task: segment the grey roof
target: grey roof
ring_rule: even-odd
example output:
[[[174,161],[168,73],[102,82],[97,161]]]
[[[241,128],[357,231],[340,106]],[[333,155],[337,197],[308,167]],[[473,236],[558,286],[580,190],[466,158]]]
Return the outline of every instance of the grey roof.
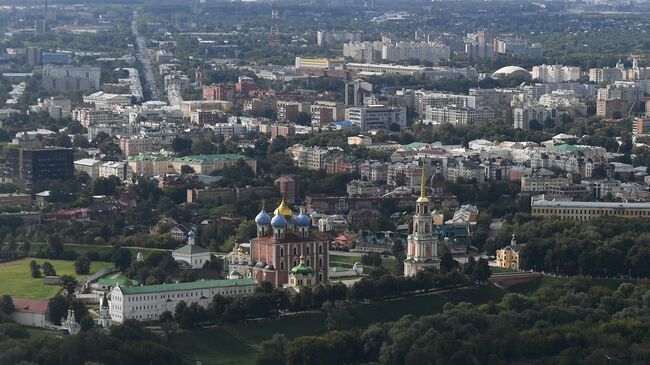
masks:
[[[189,254],[194,254],[209,253],[211,252],[207,249],[197,245],[189,245],[189,244],[184,246],[173,251],[174,253]]]

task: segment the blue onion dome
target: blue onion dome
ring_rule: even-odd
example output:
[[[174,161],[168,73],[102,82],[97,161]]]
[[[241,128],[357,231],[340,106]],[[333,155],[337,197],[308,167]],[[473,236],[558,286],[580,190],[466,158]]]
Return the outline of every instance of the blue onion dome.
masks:
[[[188,238],[192,239],[196,237],[196,233],[192,230],[191,229],[188,233]]]
[[[271,221],[271,225],[274,227],[286,227],[287,223],[287,222],[283,215],[281,214],[276,214]]]
[[[271,223],[271,218],[269,214],[268,214],[263,208],[255,218],[255,220],[256,224],[261,225],[267,225]]]
[[[293,221],[296,226],[309,226],[310,224],[310,217],[302,211]]]

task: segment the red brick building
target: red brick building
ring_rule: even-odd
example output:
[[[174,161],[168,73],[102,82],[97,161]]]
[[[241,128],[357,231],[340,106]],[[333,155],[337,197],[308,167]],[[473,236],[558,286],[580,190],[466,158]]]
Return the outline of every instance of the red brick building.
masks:
[[[326,237],[322,234],[311,229],[311,221],[308,215],[303,212],[294,216],[292,211],[283,200],[274,213],[273,218],[263,210],[258,215],[255,220],[257,227],[257,237],[251,240],[251,254],[250,273],[256,282],[268,281],[278,288],[288,284],[290,270],[300,264],[302,258],[308,267],[313,268],[315,284],[328,282],[328,258],[329,246]]]

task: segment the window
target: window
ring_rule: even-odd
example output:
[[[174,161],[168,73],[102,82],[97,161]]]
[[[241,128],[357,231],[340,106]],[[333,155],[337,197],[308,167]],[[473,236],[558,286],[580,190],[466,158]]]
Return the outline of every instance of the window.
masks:
[[[306,254],[309,255],[310,253],[310,247],[308,244],[306,247]]]
[[[283,270],[284,270],[284,262],[281,262],[280,265],[280,269]]]
[[[297,249],[294,245],[293,250],[293,255],[296,256],[297,254]]]
[[[280,248],[280,257],[283,257],[284,255],[284,249],[282,248]]]

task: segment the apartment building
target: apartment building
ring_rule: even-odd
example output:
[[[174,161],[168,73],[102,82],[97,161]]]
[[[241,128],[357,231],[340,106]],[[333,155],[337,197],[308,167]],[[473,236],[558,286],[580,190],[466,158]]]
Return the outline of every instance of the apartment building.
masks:
[[[561,219],[584,221],[603,216],[607,216],[629,218],[637,218],[650,219],[650,202],[637,203],[617,202],[589,202],[573,201],[547,200],[543,195],[531,198],[531,211],[533,216],[546,217],[555,217]]]

